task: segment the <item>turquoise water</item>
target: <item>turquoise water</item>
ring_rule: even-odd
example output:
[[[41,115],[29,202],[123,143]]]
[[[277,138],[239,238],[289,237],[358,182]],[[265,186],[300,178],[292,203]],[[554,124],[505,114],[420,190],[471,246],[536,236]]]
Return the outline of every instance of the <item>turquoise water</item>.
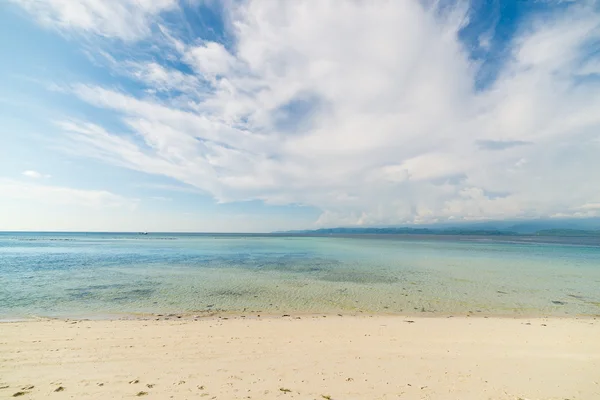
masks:
[[[73,317],[141,313],[292,313],[361,313],[519,315],[600,315],[600,242],[579,243],[577,239],[556,240],[552,243],[540,243],[531,238],[489,238],[384,236],[368,237],[286,237],[270,236],[166,234],[0,233],[0,319],[40,316]]]

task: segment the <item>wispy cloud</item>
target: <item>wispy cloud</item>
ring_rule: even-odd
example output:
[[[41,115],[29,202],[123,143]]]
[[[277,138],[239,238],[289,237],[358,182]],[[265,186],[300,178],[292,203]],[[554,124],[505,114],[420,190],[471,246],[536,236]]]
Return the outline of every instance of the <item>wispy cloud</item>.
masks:
[[[152,25],[160,13],[177,7],[177,0],[116,0],[112,1],[94,0],[9,0],[18,4],[37,18],[43,24],[47,26],[62,29],[71,29],[82,33],[99,35],[110,38],[116,38],[131,41],[145,37],[150,33]]]
[[[156,184],[146,183],[144,184],[135,184],[136,187],[165,191],[180,192],[195,193],[201,193],[201,190],[193,186],[186,185],[186,186],[181,185],[169,184]]]
[[[37,171],[31,170],[27,170],[22,172],[22,175],[27,177],[30,178],[35,179],[50,178],[51,176],[52,175],[44,174],[43,174]]]
[[[514,147],[531,144],[533,143],[519,140],[480,140],[476,142],[479,147],[484,150],[505,150]]]
[[[139,201],[136,199],[131,199],[103,190],[87,190],[25,182],[0,178],[0,191],[4,199],[31,200],[31,201],[40,202],[40,207],[45,204],[66,205],[74,205],[92,208],[117,207],[125,207],[131,209],[136,208]]]
[[[262,200],[270,204],[306,204],[323,210],[319,224],[366,224],[551,215],[600,201],[600,186],[589,184],[589,171],[600,170],[600,161],[580,139],[600,129],[600,102],[598,81],[581,86],[581,73],[593,74],[595,63],[587,48],[600,38],[600,17],[597,8],[576,4],[562,12],[526,21],[509,45],[507,61],[484,91],[476,87],[478,69],[459,36],[468,18],[466,7],[428,8],[420,1],[376,2],[245,1],[231,3],[226,15],[229,45],[198,37],[191,41],[162,26],[160,44],[170,43],[169,57],[160,58],[151,52],[144,57],[129,58],[121,53],[111,55],[110,69],[143,84],[146,95],[89,82],[73,83],[69,91],[83,101],[115,114],[127,129],[119,131],[103,126],[102,121],[62,121],[66,147],[75,153],[127,168],[176,179],[212,195],[218,201]],[[64,16],[71,7],[52,1],[34,10],[32,0],[22,3],[46,24],[132,41],[144,37],[160,14],[177,6],[174,2],[121,1],[115,10],[126,10],[112,21],[112,11],[98,11],[90,2],[75,1],[90,21],[72,21]],[[127,28],[127,23],[138,14],[144,16]]]
[[[578,209],[583,210],[600,210],[600,203],[588,203],[578,207]]]

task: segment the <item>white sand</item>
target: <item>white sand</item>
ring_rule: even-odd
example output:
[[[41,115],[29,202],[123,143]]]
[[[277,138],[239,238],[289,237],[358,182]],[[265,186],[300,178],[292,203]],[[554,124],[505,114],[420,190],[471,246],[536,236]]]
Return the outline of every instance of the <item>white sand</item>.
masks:
[[[322,399],[324,395],[336,399],[571,399],[600,400],[600,321],[592,319],[431,318],[373,317],[305,317],[301,319],[277,318],[182,321],[43,321],[0,324],[0,398],[11,398],[16,392],[26,392],[18,398],[95,399],[134,398],[139,392],[144,398],[165,399]]]

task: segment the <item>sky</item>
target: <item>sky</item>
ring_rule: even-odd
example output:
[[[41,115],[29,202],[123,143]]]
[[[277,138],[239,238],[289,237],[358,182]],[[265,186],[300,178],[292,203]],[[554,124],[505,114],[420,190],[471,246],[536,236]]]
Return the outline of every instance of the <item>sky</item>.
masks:
[[[462,221],[600,216],[600,1],[532,0],[283,1],[271,0],[7,0],[0,5],[0,230],[259,232],[327,227],[399,225]]]

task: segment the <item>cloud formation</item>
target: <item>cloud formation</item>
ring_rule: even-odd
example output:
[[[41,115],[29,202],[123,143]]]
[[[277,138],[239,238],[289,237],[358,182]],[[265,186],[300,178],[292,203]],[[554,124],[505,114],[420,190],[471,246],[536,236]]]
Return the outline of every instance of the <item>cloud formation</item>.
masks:
[[[0,189],[3,199],[43,201],[44,204],[60,205],[81,206],[89,208],[122,207],[133,209],[137,206],[139,200],[126,198],[107,191],[99,190],[87,190],[25,182],[7,179],[0,179]]]
[[[513,147],[526,145],[532,143],[528,142],[519,140],[506,141],[488,140],[480,140],[476,142],[480,149],[487,150],[496,151],[508,149]]]
[[[22,175],[33,179],[49,178],[52,176],[43,174],[37,171],[31,170],[27,170],[22,172]]]
[[[598,215],[599,209],[588,205],[600,203],[600,185],[593,184],[593,171],[599,171],[600,91],[599,60],[588,49],[600,39],[600,14],[593,4],[575,4],[564,11],[525,22],[508,46],[508,57],[498,65],[499,74],[482,89],[478,88],[478,67],[459,35],[468,20],[468,8],[459,4],[441,9],[419,1],[375,2],[252,1],[231,3],[226,13],[228,43],[217,43],[198,36],[193,41],[156,23],[178,5],[173,1],[115,1],[114,9],[102,1],[51,1],[19,0],[22,5],[46,25],[131,41],[145,37],[169,47],[168,57],[142,56],[138,47],[134,60],[120,53],[108,55],[106,67],[141,84],[145,95],[89,82],[74,82],[68,90],[83,101],[116,114],[124,126],[118,130],[102,125],[102,121],[67,120],[57,122],[65,134],[64,148],[119,166],[171,178],[200,189],[221,202],[260,200],[270,204],[302,204],[323,210],[317,225],[386,224],[430,222],[445,220],[573,215],[584,216]]]
[[[30,13],[36,16],[39,22],[46,26],[61,29],[74,30],[85,33],[131,41],[143,38],[151,32],[151,27],[157,16],[162,12],[175,9],[177,5],[177,0],[117,0],[113,1],[99,0],[9,0],[17,3]]]

